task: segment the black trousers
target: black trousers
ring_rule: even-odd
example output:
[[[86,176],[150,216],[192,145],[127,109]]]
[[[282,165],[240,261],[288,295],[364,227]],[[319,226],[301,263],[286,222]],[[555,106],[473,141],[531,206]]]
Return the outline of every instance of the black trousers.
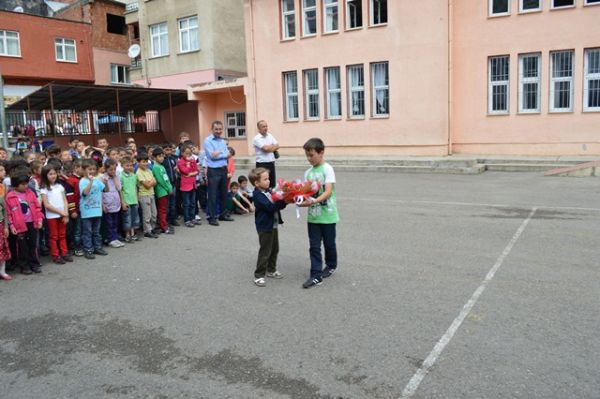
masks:
[[[265,162],[267,163],[260,162],[256,162],[256,168],[262,167],[268,169],[269,171],[270,184],[270,188],[274,188],[276,184],[275,162]]]
[[[210,220],[215,220],[220,216],[226,214],[227,181],[227,167],[222,167],[220,168],[208,168],[207,172],[208,186],[208,215]]]
[[[273,232],[258,232],[260,248],[258,255],[256,269],[254,274],[255,278],[265,277],[267,272],[272,273],[276,271],[277,265],[277,258],[279,250],[278,233],[278,229],[273,229]]]
[[[23,233],[18,234],[16,242],[17,250],[17,257],[19,265],[22,270],[26,270],[37,267],[40,265],[38,250],[38,230],[35,229],[32,222],[27,222],[27,231]]]

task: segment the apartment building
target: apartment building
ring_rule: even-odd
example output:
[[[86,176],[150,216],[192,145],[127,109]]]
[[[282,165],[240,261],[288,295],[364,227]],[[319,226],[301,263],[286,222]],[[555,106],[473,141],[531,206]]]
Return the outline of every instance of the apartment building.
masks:
[[[127,4],[126,19],[132,44],[140,44],[140,55],[134,60],[130,75],[132,83],[153,88],[186,89],[191,85],[238,77],[246,75],[243,5],[243,0],[216,0],[199,2],[195,0],[159,0],[143,1],[131,1]],[[173,115],[175,130],[188,132],[198,140],[210,133],[210,126],[200,125],[196,103],[178,106]],[[171,114],[166,114],[161,117],[170,123]]]
[[[284,153],[302,153],[301,146],[310,137],[318,136],[324,138],[330,154],[377,154],[442,155],[456,153],[501,154],[600,154],[600,4],[600,0],[502,0],[468,1],[332,0],[285,0],[269,1],[245,0],[248,78],[230,82],[197,85],[190,88],[190,95],[211,105],[199,108],[200,120],[226,115],[236,122],[229,98],[245,105],[245,126],[241,133],[233,126],[227,133],[250,153],[255,121],[265,118],[282,145]]]

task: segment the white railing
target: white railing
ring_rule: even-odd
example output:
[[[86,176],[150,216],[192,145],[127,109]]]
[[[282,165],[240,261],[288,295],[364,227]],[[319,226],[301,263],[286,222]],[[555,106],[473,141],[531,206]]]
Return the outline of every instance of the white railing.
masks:
[[[136,1],[134,1],[127,4],[126,5],[126,12],[130,12],[137,11],[138,9],[138,2]]]

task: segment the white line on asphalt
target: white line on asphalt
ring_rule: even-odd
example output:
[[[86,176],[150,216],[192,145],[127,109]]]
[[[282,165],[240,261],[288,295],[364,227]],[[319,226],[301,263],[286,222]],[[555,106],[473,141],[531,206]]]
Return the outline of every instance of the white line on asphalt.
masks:
[[[338,197],[338,200],[358,201],[379,202],[393,203],[414,204],[442,205],[461,206],[474,206],[481,207],[504,208],[531,208],[531,206],[521,205],[496,204],[486,203],[453,202],[449,201],[438,201],[416,200],[383,199],[374,199],[370,197],[363,198],[343,197]],[[587,211],[593,211],[600,212],[600,208],[574,207],[548,206],[539,205],[535,209],[558,210]]]
[[[492,280],[495,274],[511,251],[513,247],[536,212],[538,208],[534,207],[528,216],[522,223],[491,269],[490,269],[482,283],[475,291],[469,300],[463,307],[459,314],[445,333],[437,343],[422,365],[413,376],[406,386],[402,393],[401,399],[412,397],[415,393],[423,379],[431,369],[439,356],[453,337],[456,332],[470,312],[490,281]]]

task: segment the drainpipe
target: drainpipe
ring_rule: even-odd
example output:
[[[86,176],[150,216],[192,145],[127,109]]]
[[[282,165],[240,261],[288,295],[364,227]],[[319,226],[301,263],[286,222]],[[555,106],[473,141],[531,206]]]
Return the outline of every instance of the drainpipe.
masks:
[[[453,151],[452,147],[453,143],[453,124],[452,126],[453,118],[453,0],[448,0],[448,79],[448,94],[447,125],[448,155],[452,155]]]
[[[8,149],[8,134],[6,124],[5,114],[4,91],[4,87],[3,78],[0,71],[0,131],[2,132],[3,142],[3,147]]]
[[[256,59],[255,50],[254,23],[253,0],[249,0],[250,10],[250,32],[251,38],[250,38],[252,46],[252,78],[251,83],[253,86],[253,91],[254,113],[254,123],[258,123],[258,115],[257,96],[256,73]]]

